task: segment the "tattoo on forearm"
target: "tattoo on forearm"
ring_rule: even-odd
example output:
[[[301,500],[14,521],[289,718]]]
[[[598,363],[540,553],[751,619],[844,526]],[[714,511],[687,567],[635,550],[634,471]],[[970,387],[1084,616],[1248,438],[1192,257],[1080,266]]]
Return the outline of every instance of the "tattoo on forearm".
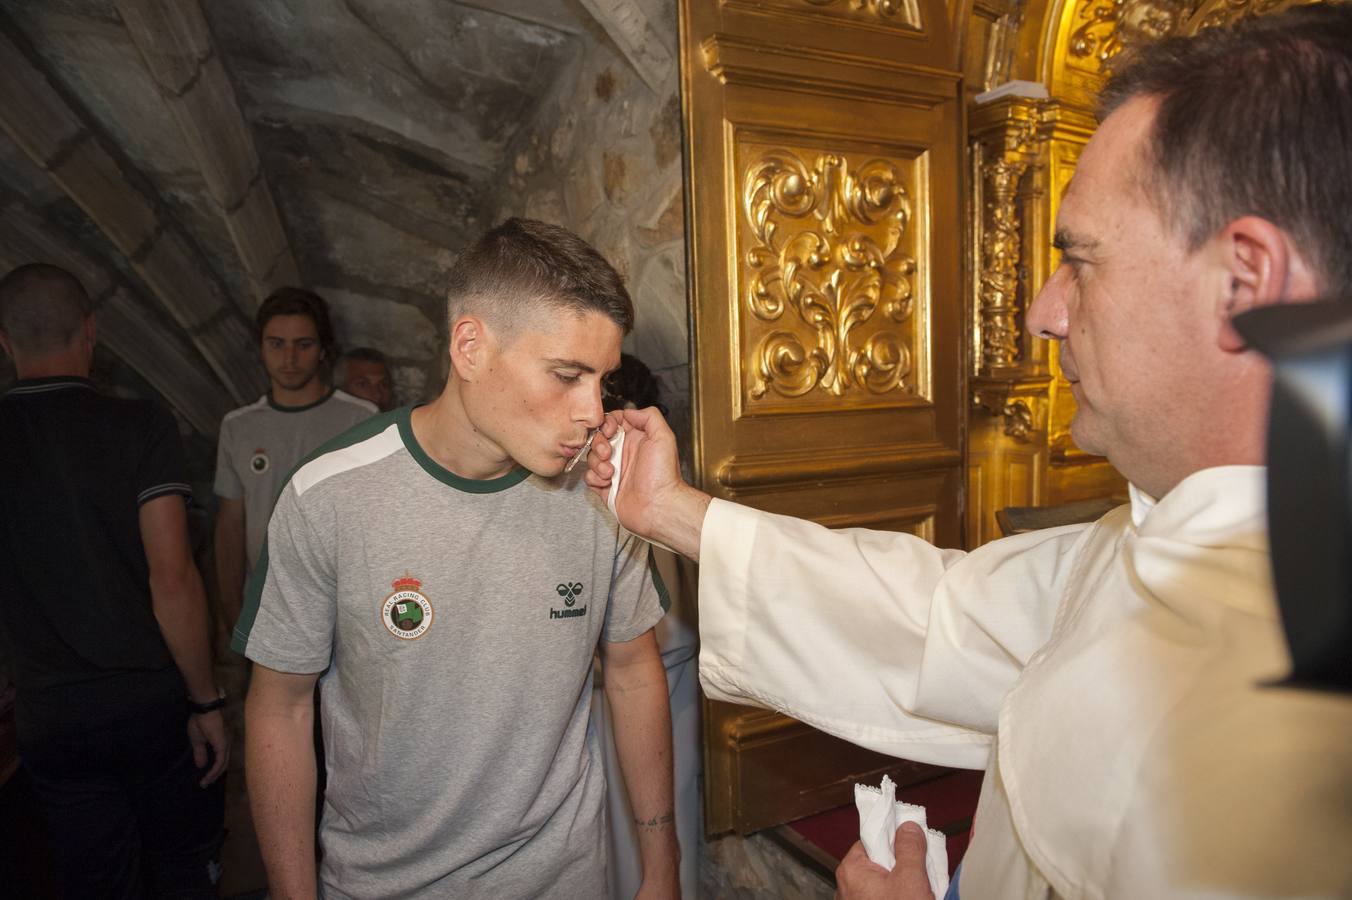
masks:
[[[637,826],[642,829],[660,829],[671,825],[674,821],[674,812],[669,811],[664,814],[652,817],[646,820],[635,818],[634,821]]]

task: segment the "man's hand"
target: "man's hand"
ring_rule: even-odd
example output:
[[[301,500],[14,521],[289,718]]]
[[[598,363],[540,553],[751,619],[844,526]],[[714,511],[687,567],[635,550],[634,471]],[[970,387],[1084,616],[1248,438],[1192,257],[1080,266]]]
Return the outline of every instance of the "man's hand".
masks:
[[[593,441],[585,481],[604,499],[607,495],[615,472],[609,440],[622,428],[626,431],[620,470],[620,482],[615,501],[617,517],[628,530],[646,539],[660,543],[696,561],[699,555],[699,542],[703,519],[710,497],[684,483],[680,473],[675,437],[660,413],[654,408],[639,410],[618,410],[607,414],[601,430],[605,441]]]
[[[194,763],[200,769],[205,767],[208,761],[207,746],[211,747],[213,754],[212,767],[198,784],[204,788],[214,782],[226,769],[229,759],[229,743],[228,730],[223,714],[219,709],[208,713],[190,715],[187,728],[189,740],[193,750]]]
[[[894,844],[896,863],[891,873],[869,860],[862,844],[857,841],[836,871],[837,887],[836,900],[934,900],[925,866],[926,852],[926,837],[924,831],[913,822],[906,822],[897,831]]]

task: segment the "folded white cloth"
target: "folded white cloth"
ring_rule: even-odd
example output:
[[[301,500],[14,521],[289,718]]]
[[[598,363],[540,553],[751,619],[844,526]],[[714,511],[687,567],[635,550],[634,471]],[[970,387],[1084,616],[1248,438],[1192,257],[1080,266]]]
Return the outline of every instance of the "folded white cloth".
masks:
[[[612,514],[618,518],[615,502],[621,479],[621,470],[623,459],[623,447],[626,433],[624,429],[620,429],[613,438],[609,439],[612,449],[612,455],[610,461],[613,467],[613,473],[607,497],[607,505]],[[677,555],[681,555],[660,542],[648,540],[652,545]]]
[[[936,900],[941,900],[947,891],[949,881],[946,837],[940,832],[928,828],[925,807],[895,801],[896,787],[889,776],[884,775],[880,788],[859,784],[855,784],[855,800],[860,819],[860,839],[870,860],[890,871],[895,867],[894,845],[896,830],[905,822],[914,822],[924,829],[926,836],[926,872]]]

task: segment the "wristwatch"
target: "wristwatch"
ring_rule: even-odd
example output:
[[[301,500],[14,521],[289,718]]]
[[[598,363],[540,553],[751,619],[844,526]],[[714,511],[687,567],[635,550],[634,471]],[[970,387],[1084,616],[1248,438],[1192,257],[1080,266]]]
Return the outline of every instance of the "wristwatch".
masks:
[[[218,688],[218,697],[214,700],[203,703],[198,703],[194,701],[189,697],[187,701],[191,713],[195,715],[209,713],[223,708],[227,702],[227,698],[224,689]]]

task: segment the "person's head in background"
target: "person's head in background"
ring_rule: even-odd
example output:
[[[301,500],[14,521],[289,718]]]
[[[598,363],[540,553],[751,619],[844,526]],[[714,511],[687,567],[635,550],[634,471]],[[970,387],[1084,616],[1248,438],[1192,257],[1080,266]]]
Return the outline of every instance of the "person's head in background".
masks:
[[[34,263],[18,267],[0,279],[0,345],[14,361],[18,377],[31,378],[67,375],[88,377],[97,338],[91,300],[79,280],[63,269],[50,264]]]
[[[633,305],[617,271],[587,243],[566,229],[533,220],[512,218],[488,232],[460,255],[450,273],[446,299],[451,370],[443,400],[449,398],[463,413],[472,434],[471,454],[479,471],[503,473],[515,463],[543,476],[557,475],[602,420],[601,380],[619,364],[621,340],[633,328]]]
[[[313,292],[293,287],[283,287],[272,292],[259,307],[256,316],[261,358],[270,380],[270,393],[274,402],[288,407],[316,402],[327,392],[323,366],[332,360],[335,347],[334,334],[326,302]]]
[[[367,347],[357,347],[344,352],[339,359],[335,371],[335,385],[347,393],[374,403],[382,413],[396,406],[391,375],[385,356],[380,351]]]
[[[618,409],[641,409],[655,406],[665,417],[669,413],[661,398],[661,385],[646,364],[632,354],[622,353],[619,367],[603,380],[603,407],[607,412]]]

